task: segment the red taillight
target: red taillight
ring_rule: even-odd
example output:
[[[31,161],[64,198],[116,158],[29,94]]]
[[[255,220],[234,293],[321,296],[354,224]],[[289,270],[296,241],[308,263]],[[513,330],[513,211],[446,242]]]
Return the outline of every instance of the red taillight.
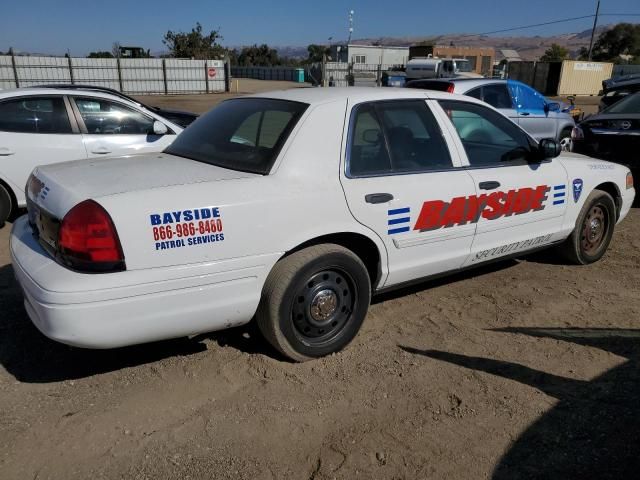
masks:
[[[57,247],[61,260],[72,268],[83,271],[119,271],[125,269],[124,257],[117,233],[109,214],[99,204],[92,200],[85,200],[74,207],[64,216],[59,230]]]
[[[456,86],[452,83],[450,83],[447,88],[447,92],[450,93],[454,93],[455,87]]]

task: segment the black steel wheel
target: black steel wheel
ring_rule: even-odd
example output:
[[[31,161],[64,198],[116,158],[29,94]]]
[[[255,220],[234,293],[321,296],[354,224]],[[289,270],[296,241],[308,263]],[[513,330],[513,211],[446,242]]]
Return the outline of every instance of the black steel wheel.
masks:
[[[605,253],[610,243],[617,218],[614,200],[608,193],[600,190],[594,190],[585,201],[584,205],[577,219],[574,231],[561,247],[562,252],[568,260],[573,263],[585,265],[598,261]]]
[[[357,301],[357,294],[354,281],[348,273],[340,269],[323,270],[313,275],[298,291],[292,305],[291,311],[295,334],[304,342],[315,345],[320,345],[327,342],[339,334],[349,321]]]
[[[295,252],[278,262],[266,280],[256,317],[259,328],[267,340],[284,355],[295,361],[304,361],[336,352],[344,348],[357,334],[364,319],[370,302],[371,287],[367,269],[360,259],[351,251],[339,245],[325,244],[314,246]]]

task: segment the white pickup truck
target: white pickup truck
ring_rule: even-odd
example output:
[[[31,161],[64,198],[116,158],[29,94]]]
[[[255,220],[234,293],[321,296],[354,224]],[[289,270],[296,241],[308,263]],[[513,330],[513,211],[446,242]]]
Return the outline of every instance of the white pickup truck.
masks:
[[[13,224],[11,253],[16,276],[23,289],[28,316],[45,335],[68,344],[91,348],[109,348],[207,332],[243,324],[255,318],[266,339],[288,358],[301,361],[339,351],[355,337],[365,317],[372,294],[422,279],[551,246],[559,246],[570,261],[587,265],[603,257],[617,223],[627,215],[635,195],[631,173],[623,166],[562,152],[554,139],[537,142],[496,110],[470,97],[422,90],[336,89],[298,89],[227,100],[193,123],[162,153],[69,162],[36,168],[27,186],[28,214]]]

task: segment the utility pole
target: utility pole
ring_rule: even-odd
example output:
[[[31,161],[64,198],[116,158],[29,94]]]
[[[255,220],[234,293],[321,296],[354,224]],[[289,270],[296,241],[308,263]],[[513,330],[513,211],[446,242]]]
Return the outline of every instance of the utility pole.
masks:
[[[347,45],[349,45],[350,44],[353,32],[353,30],[354,10],[350,10],[349,15],[349,33]]]
[[[592,59],[592,53],[594,41],[594,38],[598,20],[600,5],[600,0],[598,0],[597,5],[592,32],[588,54],[588,60],[591,61]]]

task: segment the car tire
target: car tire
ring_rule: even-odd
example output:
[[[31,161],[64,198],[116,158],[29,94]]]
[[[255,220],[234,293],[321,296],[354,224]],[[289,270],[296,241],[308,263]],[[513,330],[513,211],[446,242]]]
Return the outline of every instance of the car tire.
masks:
[[[572,129],[570,128],[565,128],[560,134],[559,138],[559,142],[563,151],[571,151],[571,139]]]
[[[615,203],[610,194],[600,190],[594,190],[587,198],[577,219],[575,228],[571,235],[561,246],[561,252],[567,260],[574,264],[585,265],[598,261],[605,253],[610,243],[614,230],[617,217]]]
[[[292,360],[301,362],[327,355],[341,350],[351,342],[358,332],[366,315],[371,297],[371,284],[367,269],[359,257],[344,247],[333,244],[323,244],[302,249],[283,258],[273,268],[266,280],[256,315],[257,324],[264,337],[282,354]]]
[[[0,185],[0,228],[2,228],[11,215],[13,208],[12,199],[11,195],[3,185]]]

